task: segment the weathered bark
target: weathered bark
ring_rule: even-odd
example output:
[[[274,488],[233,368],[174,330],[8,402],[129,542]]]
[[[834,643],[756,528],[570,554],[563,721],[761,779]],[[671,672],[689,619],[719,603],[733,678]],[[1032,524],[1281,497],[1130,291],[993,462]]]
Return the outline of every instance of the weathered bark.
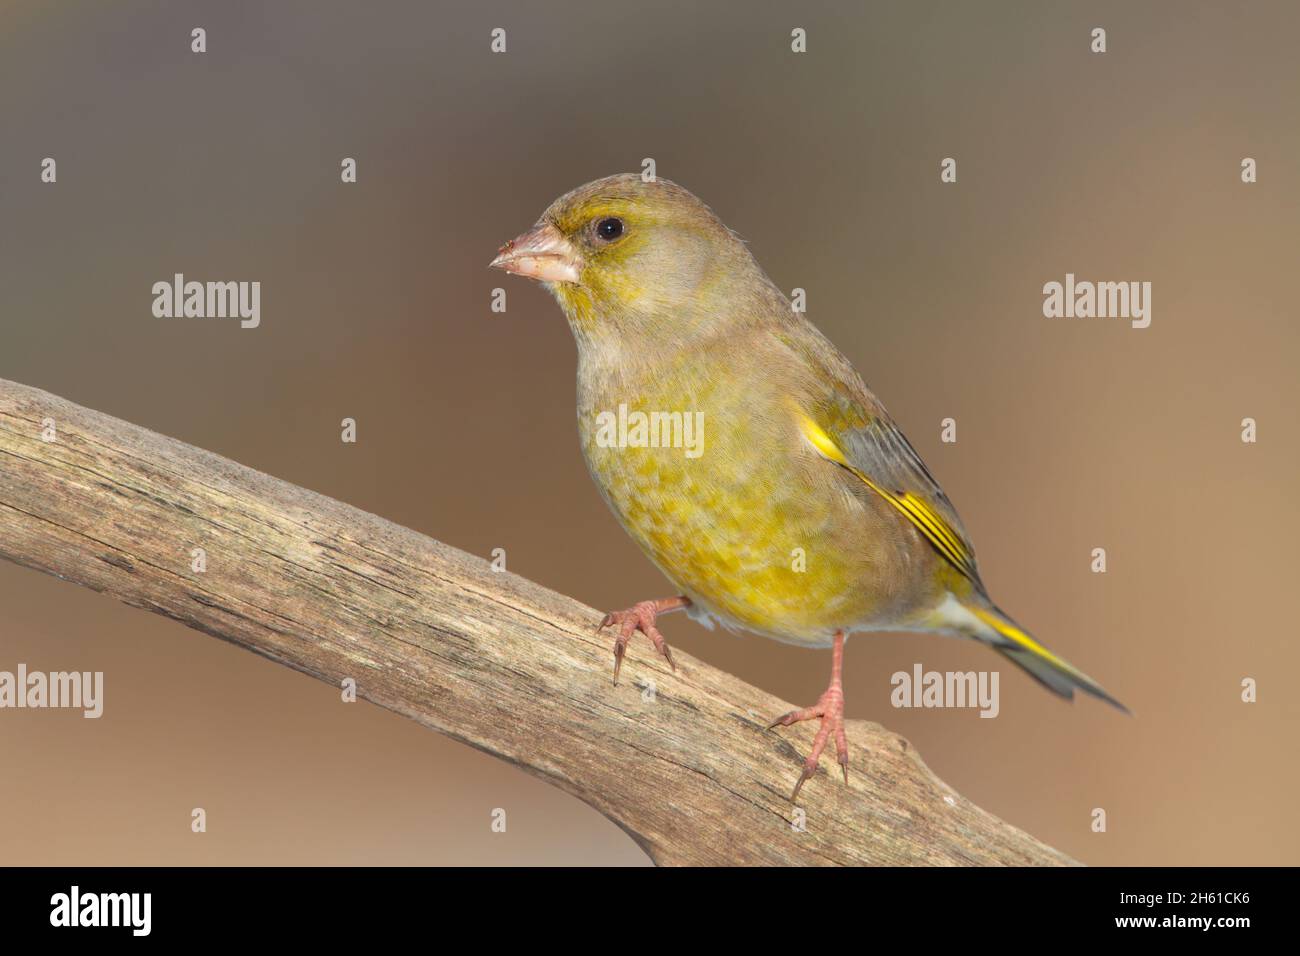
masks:
[[[594,631],[600,615],[588,607],[418,533],[212,454],[34,389],[0,380],[0,556],[161,614],[334,684],[354,677],[359,696],[518,765],[550,781],[614,820],[659,864],[1067,864],[1074,861],[965,801],[937,779],[902,738],[873,723],[850,721],[851,782],[845,787],[833,760],[800,794],[807,830],[798,831],[788,795],[814,727],[767,731],[764,724],[792,706],[678,651],[676,674],[642,641],[633,642],[620,687],[611,686],[611,637]],[[206,572],[190,570],[194,548],[206,551]]]

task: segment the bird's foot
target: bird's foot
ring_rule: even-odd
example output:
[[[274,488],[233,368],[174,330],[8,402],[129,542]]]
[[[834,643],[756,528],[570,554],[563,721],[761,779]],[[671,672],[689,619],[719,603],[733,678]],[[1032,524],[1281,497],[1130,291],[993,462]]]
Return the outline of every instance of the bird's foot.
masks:
[[[779,726],[789,726],[802,721],[819,718],[821,723],[814,740],[812,749],[804,764],[803,770],[790,798],[792,803],[796,800],[801,788],[817,771],[821,755],[830,736],[834,734],[838,761],[842,768],[846,785],[848,781],[848,750],[844,722],[844,696],[841,684],[837,681],[833,681],[814,706],[792,711],[778,718],[769,725],[769,730]]]
[[[616,624],[620,629],[613,648],[615,661],[613,681],[616,686],[627,646],[635,632],[640,631],[651,641],[658,652],[663,655],[675,672],[676,668],[669,646],[655,625],[657,615],[688,606],[690,602],[685,596],[659,600],[638,602],[629,609],[607,613],[598,626],[597,631]]]

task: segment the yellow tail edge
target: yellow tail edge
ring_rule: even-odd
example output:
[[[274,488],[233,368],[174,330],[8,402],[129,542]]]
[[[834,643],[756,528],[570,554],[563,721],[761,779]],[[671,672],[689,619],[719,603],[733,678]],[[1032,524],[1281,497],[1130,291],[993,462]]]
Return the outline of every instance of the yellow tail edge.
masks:
[[[999,609],[991,605],[984,607],[967,605],[967,610],[992,631],[993,639],[987,634],[975,634],[976,639],[984,640],[1052,692],[1068,699],[1073,699],[1073,690],[1077,688],[1112,705],[1124,713],[1131,715],[1131,711],[1106,691],[1095,681],[1037,641]]]

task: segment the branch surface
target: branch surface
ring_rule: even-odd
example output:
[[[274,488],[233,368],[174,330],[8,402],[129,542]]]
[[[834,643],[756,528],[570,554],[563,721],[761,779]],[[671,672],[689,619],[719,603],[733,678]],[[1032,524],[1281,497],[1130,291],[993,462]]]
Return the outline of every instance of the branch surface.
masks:
[[[80,584],[238,645],[334,685],[354,677],[358,696],[519,766],[572,794],[619,824],[658,864],[1072,864],[1070,858],[971,804],[938,779],[903,738],[874,723],[850,720],[851,783],[821,771],[800,794],[806,829],[799,831],[788,794],[814,730],[807,725],[769,733],[765,723],[793,706],[677,650],[676,675],[642,643],[632,646],[619,687],[611,686],[611,639],[595,632],[600,613],[514,574],[493,572],[485,561],[391,522],[196,448],[26,386],[0,380],[0,557]],[[193,548],[206,551],[207,571],[191,571]]]

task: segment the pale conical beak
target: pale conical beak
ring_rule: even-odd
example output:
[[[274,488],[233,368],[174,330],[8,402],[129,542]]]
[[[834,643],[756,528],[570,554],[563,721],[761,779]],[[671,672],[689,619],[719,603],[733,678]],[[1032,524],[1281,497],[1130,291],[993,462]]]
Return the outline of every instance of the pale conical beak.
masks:
[[[489,265],[507,272],[548,282],[578,282],[582,261],[577,251],[555,226],[549,223],[539,223],[530,230],[504,245]]]

